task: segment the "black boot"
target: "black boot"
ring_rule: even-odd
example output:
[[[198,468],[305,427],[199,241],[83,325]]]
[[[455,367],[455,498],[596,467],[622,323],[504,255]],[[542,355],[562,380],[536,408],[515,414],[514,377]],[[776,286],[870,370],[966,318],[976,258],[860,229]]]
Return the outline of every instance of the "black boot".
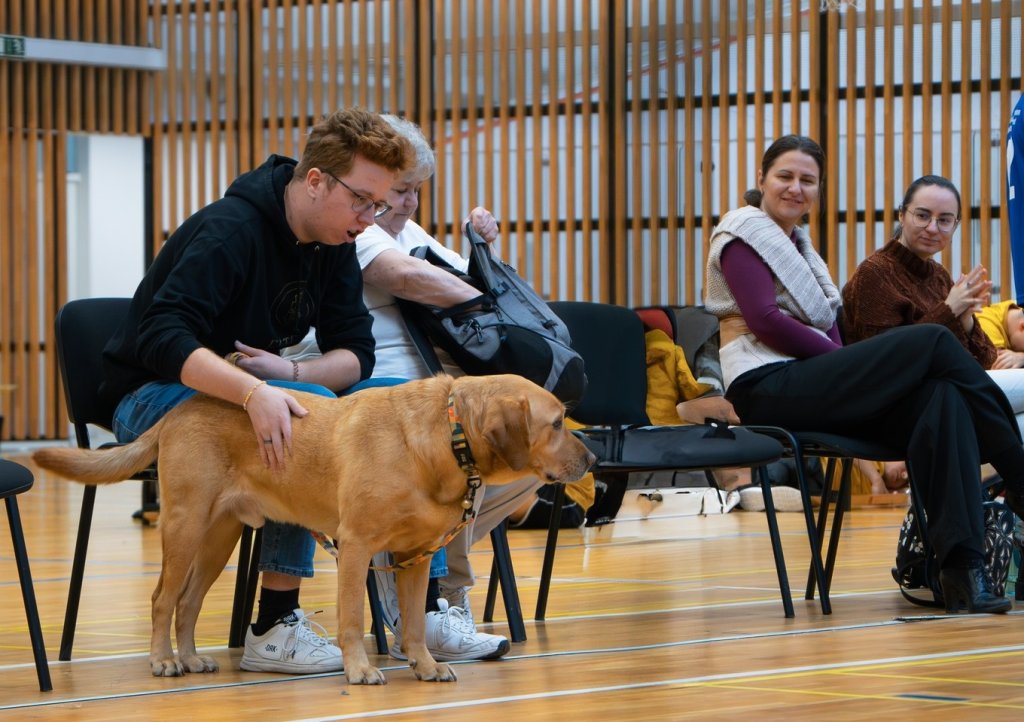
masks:
[[[940,582],[947,613],[956,613],[965,608],[970,613],[1005,613],[1013,607],[1010,600],[993,594],[990,590],[986,575],[982,566],[975,564],[965,568],[943,568],[940,572]]]

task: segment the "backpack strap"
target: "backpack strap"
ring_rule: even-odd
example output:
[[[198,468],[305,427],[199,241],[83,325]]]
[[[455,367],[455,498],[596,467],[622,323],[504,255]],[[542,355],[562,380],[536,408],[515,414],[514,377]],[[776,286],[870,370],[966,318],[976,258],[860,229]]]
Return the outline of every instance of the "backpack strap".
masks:
[[[416,319],[410,311],[407,303],[399,302],[398,305],[401,311],[405,325],[424,363],[433,376],[443,372],[443,368],[434,348]]]
[[[463,230],[471,243],[470,264],[470,275],[478,280],[484,292],[489,292],[496,297],[505,289],[496,289],[497,283],[491,268],[491,252],[489,244],[479,235],[468,221]]]

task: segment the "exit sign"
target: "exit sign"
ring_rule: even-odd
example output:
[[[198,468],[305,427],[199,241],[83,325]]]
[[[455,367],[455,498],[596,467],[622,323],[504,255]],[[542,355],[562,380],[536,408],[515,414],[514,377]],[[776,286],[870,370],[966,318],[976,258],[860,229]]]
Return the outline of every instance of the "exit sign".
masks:
[[[12,57],[23,58],[25,55],[25,37],[0,35],[0,57]]]

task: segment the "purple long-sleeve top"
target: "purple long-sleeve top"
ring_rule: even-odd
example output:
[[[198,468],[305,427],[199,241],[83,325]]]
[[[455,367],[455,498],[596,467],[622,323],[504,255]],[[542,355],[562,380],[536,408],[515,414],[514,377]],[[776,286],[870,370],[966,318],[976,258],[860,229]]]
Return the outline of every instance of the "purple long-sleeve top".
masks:
[[[754,249],[740,239],[727,243],[721,254],[721,266],[724,278],[736,301],[747,327],[762,342],[779,352],[799,359],[811,357],[832,351],[842,346],[837,324],[833,323],[826,338],[807,325],[782,312],[777,304],[774,274]]]

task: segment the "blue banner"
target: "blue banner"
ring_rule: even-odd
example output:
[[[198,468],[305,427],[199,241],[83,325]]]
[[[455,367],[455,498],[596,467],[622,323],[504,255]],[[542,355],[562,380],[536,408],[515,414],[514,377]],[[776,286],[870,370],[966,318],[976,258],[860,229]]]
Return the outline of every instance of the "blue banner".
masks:
[[[1007,132],[1006,156],[1007,160],[1007,203],[1006,212],[1008,216],[1010,232],[1010,243],[1015,295],[1017,304],[1024,305],[1024,96],[1020,97],[1011,115]],[[1002,296],[1004,300],[1010,296],[1005,292]]]

